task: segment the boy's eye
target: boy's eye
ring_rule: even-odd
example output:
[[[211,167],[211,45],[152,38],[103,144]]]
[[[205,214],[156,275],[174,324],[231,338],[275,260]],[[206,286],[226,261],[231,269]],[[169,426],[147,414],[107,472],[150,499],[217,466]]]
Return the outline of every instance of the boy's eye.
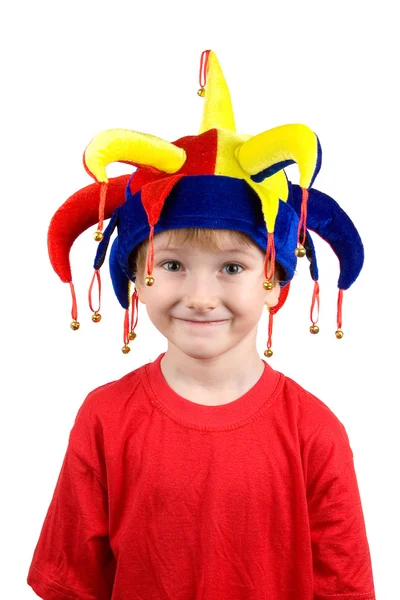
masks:
[[[177,261],[168,261],[164,263],[163,262],[162,267],[165,267],[167,265],[179,265],[181,264]],[[167,267],[167,271],[177,272],[178,269],[168,269]]]
[[[167,261],[161,265],[166,268],[167,271],[174,272],[179,272],[179,268],[182,264],[178,261],[173,260],[175,261]],[[236,263],[229,263],[223,266],[224,270],[226,268],[228,269],[227,273],[231,275],[233,275],[241,272],[236,269],[238,268],[243,270],[242,266]],[[171,265],[174,267],[170,268],[166,267],[167,265]],[[178,266],[178,268],[175,267]],[[233,271],[232,269],[233,266]]]
[[[243,267],[240,265],[236,263],[230,263],[226,265],[224,265],[224,269],[225,267],[230,270],[227,270],[228,274],[232,274],[233,275],[238,273],[241,272],[237,270],[237,266],[238,268],[243,270]],[[234,269],[233,271],[229,268],[233,267]]]

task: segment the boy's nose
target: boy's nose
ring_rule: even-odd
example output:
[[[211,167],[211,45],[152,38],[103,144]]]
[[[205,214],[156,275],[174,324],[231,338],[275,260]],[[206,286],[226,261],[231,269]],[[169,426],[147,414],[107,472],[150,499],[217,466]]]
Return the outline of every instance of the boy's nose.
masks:
[[[217,297],[206,294],[197,293],[193,293],[189,295],[186,295],[184,299],[184,303],[187,308],[192,308],[200,312],[204,312],[216,308],[218,305],[219,301]]]
[[[200,312],[204,312],[215,308],[220,304],[219,290],[219,286],[213,277],[209,275],[207,269],[199,271],[187,278],[183,288],[180,290],[183,295],[183,301],[186,307],[198,310]]]

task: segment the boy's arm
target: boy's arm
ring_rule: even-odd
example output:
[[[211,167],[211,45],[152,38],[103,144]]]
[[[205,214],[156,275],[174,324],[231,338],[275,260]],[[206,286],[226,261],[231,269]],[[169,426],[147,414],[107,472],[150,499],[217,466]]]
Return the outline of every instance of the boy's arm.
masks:
[[[116,562],[109,543],[108,530],[108,497],[103,475],[99,429],[90,422],[91,405],[90,394],[79,411],[71,432],[68,446],[51,502],[46,515],[28,574],[27,581],[37,595],[45,600],[70,600],[77,598],[84,600],[110,600],[115,574]]]
[[[314,600],[375,600],[375,596],[371,561],[362,508],[353,459],[353,455],[345,429],[341,422],[331,413],[330,422],[319,427],[309,438],[305,446],[304,452],[307,486],[307,495],[314,573]]]

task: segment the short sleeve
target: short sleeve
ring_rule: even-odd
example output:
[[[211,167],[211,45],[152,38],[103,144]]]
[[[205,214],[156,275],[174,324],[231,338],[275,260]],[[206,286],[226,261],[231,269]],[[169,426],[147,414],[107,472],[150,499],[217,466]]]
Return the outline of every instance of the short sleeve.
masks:
[[[358,485],[354,466],[353,455],[345,428],[332,412],[328,420],[310,436],[305,448],[305,456],[307,487],[307,497],[313,560],[314,588],[314,600],[375,600],[374,586],[370,554]]]
[[[27,581],[37,595],[45,600],[111,600],[116,562],[109,544],[108,529],[108,501],[102,443],[102,435],[100,423],[92,418],[93,403],[96,399],[91,392],[79,410],[69,437],[69,442],[51,502],[46,515],[28,574]]]

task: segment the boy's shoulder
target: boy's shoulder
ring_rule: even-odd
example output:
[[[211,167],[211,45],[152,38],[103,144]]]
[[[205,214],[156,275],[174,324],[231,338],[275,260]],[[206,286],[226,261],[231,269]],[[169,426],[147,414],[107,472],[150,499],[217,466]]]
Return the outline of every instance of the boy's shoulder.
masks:
[[[147,363],[140,366],[117,379],[104,383],[93,389],[87,394],[77,413],[77,418],[87,418],[91,421],[95,416],[105,417],[117,414],[126,404],[130,400],[140,399],[143,395],[143,390],[141,374],[147,365]]]
[[[344,425],[330,407],[319,398],[286,375],[281,374],[283,379],[282,393],[285,401],[296,415],[298,428],[301,435],[304,439],[309,439],[317,435],[327,438],[338,440],[339,439],[347,445],[349,443],[347,433]]]

